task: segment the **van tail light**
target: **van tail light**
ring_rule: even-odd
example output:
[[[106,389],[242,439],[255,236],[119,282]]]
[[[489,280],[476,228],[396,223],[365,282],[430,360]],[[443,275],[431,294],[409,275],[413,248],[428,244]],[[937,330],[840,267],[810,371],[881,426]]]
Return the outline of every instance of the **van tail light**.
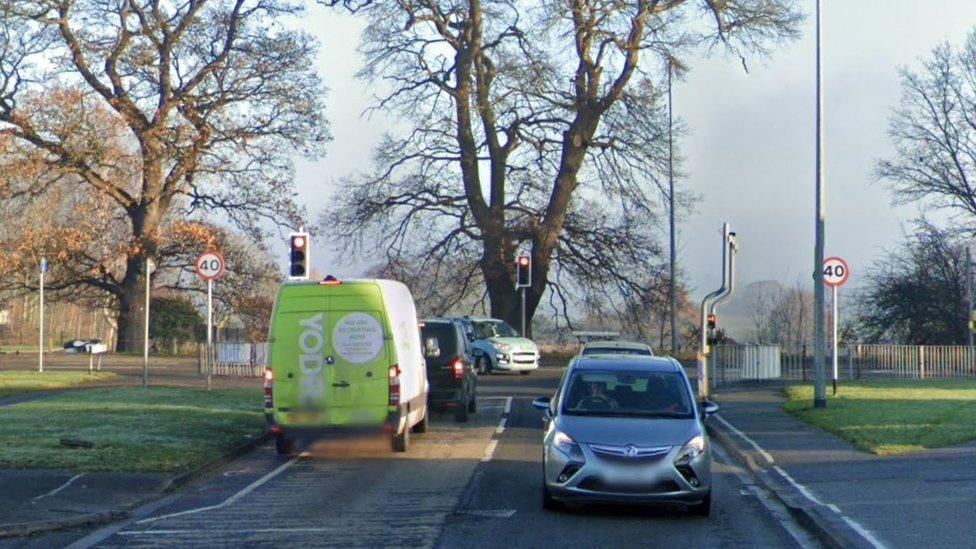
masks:
[[[390,366],[389,371],[389,406],[399,406],[401,398],[400,387],[400,375],[401,371],[398,366],[395,364]]]
[[[456,357],[451,363],[451,370],[454,380],[462,380],[464,373],[464,362],[460,357]]]
[[[266,368],[263,375],[264,383],[264,405],[267,410],[273,409],[273,397],[274,375],[273,370]]]

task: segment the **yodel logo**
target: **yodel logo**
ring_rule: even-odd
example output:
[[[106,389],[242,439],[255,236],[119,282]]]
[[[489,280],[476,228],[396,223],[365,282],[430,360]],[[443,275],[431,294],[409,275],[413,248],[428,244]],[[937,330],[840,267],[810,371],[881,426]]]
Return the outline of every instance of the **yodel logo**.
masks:
[[[320,313],[314,316],[300,321],[301,333],[299,338],[301,379],[300,380],[300,404],[305,405],[311,405],[319,403],[324,396],[323,351],[325,344],[323,324],[324,314]]]

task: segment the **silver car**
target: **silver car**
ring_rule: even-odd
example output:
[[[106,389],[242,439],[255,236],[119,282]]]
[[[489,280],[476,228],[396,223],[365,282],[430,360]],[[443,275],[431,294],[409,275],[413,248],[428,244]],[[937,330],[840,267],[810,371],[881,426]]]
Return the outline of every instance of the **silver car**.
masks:
[[[718,411],[718,406],[708,401],[697,407],[688,379],[676,360],[662,357],[655,358],[600,355],[578,357],[565,372],[554,397],[539,397],[532,404],[544,412],[543,506],[549,510],[571,503],[683,504],[696,514],[708,516],[711,505],[711,456],[708,438],[703,427],[703,418]]]

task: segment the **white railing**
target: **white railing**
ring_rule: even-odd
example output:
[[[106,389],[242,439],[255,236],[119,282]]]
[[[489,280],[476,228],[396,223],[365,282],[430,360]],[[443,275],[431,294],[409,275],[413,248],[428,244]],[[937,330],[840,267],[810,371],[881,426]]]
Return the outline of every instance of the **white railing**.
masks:
[[[976,353],[967,346],[934,346],[875,344],[856,344],[839,347],[838,352],[838,378],[843,380],[858,379],[923,379],[976,378]],[[758,379],[811,380],[813,376],[813,361],[812,350],[808,347],[797,349],[781,349],[777,346],[733,345],[716,345],[710,358],[710,366],[713,372],[712,379],[718,384],[734,381]],[[832,357],[828,348],[825,358],[828,379],[832,378]],[[777,352],[767,351],[761,358],[756,354],[763,348],[770,349],[775,348]],[[779,362],[775,367],[771,361]]]
[[[223,375],[253,377],[260,377],[267,364],[268,343],[219,342],[214,345],[214,359],[213,375]],[[199,368],[201,374],[206,374],[205,345],[201,345]]]

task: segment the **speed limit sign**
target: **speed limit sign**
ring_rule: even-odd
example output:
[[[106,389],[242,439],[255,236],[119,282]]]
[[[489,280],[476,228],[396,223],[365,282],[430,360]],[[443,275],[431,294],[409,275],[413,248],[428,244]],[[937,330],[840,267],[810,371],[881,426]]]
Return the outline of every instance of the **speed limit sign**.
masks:
[[[838,287],[843,285],[848,279],[850,272],[849,266],[844,260],[839,257],[831,257],[824,260],[823,267],[823,281],[825,285],[833,287]]]
[[[215,252],[208,252],[199,256],[196,261],[195,269],[199,277],[206,281],[218,280],[225,272],[225,262],[221,255]]]

